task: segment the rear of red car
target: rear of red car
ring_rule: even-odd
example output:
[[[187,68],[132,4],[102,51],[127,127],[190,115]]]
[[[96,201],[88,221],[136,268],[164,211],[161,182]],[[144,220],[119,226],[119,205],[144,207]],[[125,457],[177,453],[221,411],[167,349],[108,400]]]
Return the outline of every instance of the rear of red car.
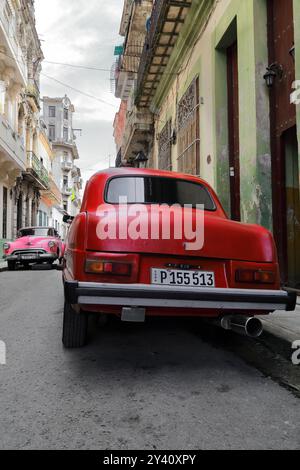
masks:
[[[81,322],[86,326],[87,311],[119,315],[124,321],[144,321],[147,316],[197,316],[222,319],[231,314],[253,316],[281,309],[290,310],[295,309],[295,296],[280,290],[279,270],[275,245],[271,234],[262,227],[242,224],[228,220],[215,194],[207,184],[195,177],[180,175],[173,173],[127,169],[100,173],[92,178],[87,187],[81,213],[74,221],[70,229],[65,257],[66,263],[64,274],[67,315],[65,311],[64,343],[68,347],[82,345],[85,341],[85,332],[74,339],[73,322]],[[190,234],[196,236],[193,241]]]

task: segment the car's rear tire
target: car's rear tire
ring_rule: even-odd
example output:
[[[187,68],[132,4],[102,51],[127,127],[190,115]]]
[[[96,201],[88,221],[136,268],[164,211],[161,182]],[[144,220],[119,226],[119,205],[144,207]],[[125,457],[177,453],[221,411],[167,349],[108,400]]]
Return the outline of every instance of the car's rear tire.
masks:
[[[88,314],[84,313],[78,313],[74,310],[70,304],[65,303],[64,311],[63,330],[63,345],[68,349],[79,348],[85,346],[87,342],[88,322]]]
[[[10,271],[14,271],[16,268],[16,263],[13,261],[9,261],[7,262],[8,264],[8,270]]]

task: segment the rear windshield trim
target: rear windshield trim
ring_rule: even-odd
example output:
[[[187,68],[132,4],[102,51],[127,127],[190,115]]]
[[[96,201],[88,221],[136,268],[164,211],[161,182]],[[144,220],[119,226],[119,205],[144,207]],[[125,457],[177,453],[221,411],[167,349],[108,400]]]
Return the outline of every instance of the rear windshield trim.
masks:
[[[106,183],[104,194],[104,203],[111,205],[118,205],[118,203],[108,202],[108,195],[109,185],[113,180],[123,178],[150,178],[157,179],[174,180],[178,181],[187,182],[196,186],[201,186],[206,192],[211,200],[214,208],[212,209],[205,209],[206,212],[217,212],[217,207],[215,201],[211,193],[207,187],[200,182],[199,183],[182,178],[175,178],[171,177],[161,176],[143,175],[138,174],[134,175],[120,175],[114,176],[108,179]],[[140,204],[145,206],[156,205],[161,205],[158,203],[152,202],[146,203],[148,202],[131,202],[133,203],[128,202],[128,205]],[[162,206],[165,203],[161,203]],[[180,206],[183,207],[183,205]]]

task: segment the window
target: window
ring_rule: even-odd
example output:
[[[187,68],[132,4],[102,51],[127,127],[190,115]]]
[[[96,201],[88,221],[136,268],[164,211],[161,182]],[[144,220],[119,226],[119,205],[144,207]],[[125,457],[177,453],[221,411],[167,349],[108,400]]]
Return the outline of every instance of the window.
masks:
[[[55,125],[49,125],[49,140],[51,141],[55,141],[56,137],[56,130]]]
[[[43,225],[43,213],[42,211],[38,211],[38,223],[41,228]]]
[[[129,204],[165,204],[170,205],[178,204],[182,206],[186,204],[194,206],[203,204],[208,211],[214,211],[216,207],[212,197],[207,189],[201,184],[191,182],[174,178],[152,177],[119,177],[111,180],[108,184],[106,192],[106,199],[109,204],[118,204],[121,197],[126,197]]]
[[[54,106],[49,106],[49,117],[51,118],[55,118],[56,116],[56,107]]]
[[[68,141],[69,139],[69,133],[68,128],[64,127],[63,130],[63,137],[64,141]]]
[[[54,235],[54,230],[51,228],[45,228],[39,227],[41,228],[28,228],[20,230],[19,229],[18,236],[19,238],[28,236],[37,237],[53,237]]]
[[[200,135],[199,112],[199,79],[196,78],[183,96],[178,105],[177,115],[178,121],[178,171],[190,174],[199,175],[200,173]]]
[[[158,161],[159,169],[163,170],[167,170],[172,171],[171,148],[172,123],[170,119],[166,124],[161,132],[159,136],[159,150]]]
[[[64,119],[67,120],[69,119],[69,110],[66,108],[64,108]]]
[[[8,191],[6,187],[3,187],[3,214],[2,233],[2,238],[5,239],[7,238],[7,222],[8,196]]]

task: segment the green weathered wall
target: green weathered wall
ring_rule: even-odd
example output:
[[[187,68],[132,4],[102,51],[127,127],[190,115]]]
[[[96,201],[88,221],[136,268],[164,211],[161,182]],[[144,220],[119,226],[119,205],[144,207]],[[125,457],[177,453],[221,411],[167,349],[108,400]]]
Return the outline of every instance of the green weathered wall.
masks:
[[[242,220],[251,223],[258,223],[272,230],[272,173],[271,168],[269,92],[263,79],[268,63],[267,18],[267,0],[222,0],[218,2],[199,0],[195,0],[177,42],[162,80],[158,88],[152,104],[163,124],[172,114],[172,120],[176,123],[176,106],[171,104],[175,99],[179,99],[195,76],[199,74],[200,97],[204,96],[204,101],[200,106],[201,167],[214,184],[226,211],[230,213],[230,186],[229,179],[227,83],[226,49],[237,36],[238,42],[239,79],[241,205]],[[300,81],[300,0],[294,0],[296,59],[296,78]],[[298,140],[300,144],[300,105],[297,109],[298,129]],[[212,157],[213,165],[211,172],[207,171],[208,154]],[[175,161],[177,148],[173,145],[172,151]],[[205,26],[209,14],[213,15]]]
[[[216,28],[214,37],[215,61],[216,150],[218,162],[217,167],[217,190],[225,207],[229,212],[230,204],[228,146],[226,70],[226,59],[225,50],[231,40],[233,26],[236,21],[236,32],[238,43],[239,80],[240,139],[240,168],[241,190],[241,208],[242,220],[252,223],[258,223],[272,229],[271,165],[269,138],[269,108],[267,91],[263,77],[268,61],[268,55],[266,37],[266,5],[265,0],[232,0]]]

